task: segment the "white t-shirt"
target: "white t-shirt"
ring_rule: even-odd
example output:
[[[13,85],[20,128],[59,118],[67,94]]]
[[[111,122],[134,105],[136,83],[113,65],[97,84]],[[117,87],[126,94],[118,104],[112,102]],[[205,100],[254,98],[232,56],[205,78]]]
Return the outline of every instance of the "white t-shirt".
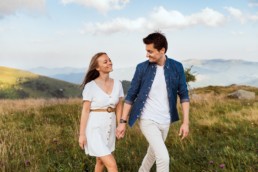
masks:
[[[146,101],[142,112],[141,119],[147,119],[152,120],[160,124],[169,124],[170,122],[169,104],[167,91],[164,73],[164,66],[161,66],[157,65],[156,75],[155,75],[149,94]]]

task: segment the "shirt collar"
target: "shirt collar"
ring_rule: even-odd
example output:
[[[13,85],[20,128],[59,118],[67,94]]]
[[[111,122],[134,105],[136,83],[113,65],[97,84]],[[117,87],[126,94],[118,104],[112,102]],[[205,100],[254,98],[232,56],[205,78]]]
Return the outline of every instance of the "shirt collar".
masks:
[[[167,69],[169,68],[169,64],[167,55],[165,55],[166,59],[165,63],[164,68],[168,68]]]

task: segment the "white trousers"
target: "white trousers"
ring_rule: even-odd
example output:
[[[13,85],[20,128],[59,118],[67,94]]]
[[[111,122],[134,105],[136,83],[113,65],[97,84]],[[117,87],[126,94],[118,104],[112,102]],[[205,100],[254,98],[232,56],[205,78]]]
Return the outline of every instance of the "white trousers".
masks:
[[[156,161],[156,171],[159,172],[169,172],[169,162],[170,162],[167,148],[165,144],[165,141],[169,130],[170,124],[159,124],[151,120],[143,119],[139,120],[139,125],[142,132],[149,144],[149,146],[146,154],[140,167],[139,172],[149,172],[155,161]]]

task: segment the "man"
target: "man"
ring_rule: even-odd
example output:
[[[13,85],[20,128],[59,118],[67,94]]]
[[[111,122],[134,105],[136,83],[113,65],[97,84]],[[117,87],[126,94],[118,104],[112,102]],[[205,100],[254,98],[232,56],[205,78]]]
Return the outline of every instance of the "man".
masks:
[[[186,81],[182,64],[166,56],[167,46],[168,44],[165,36],[159,32],[150,33],[146,38],[142,39],[146,46],[147,56],[148,60],[137,65],[136,70],[126,97],[122,115],[116,134],[118,138],[123,138],[125,133],[128,116],[130,111],[129,122],[130,127],[139,119],[139,125],[142,132],[149,144],[147,152],[140,167],[139,172],[149,172],[155,161],[156,161],[157,172],[169,172],[169,155],[166,147],[165,142],[169,129],[171,123],[179,120],[177,108],[176,109],[177,101],[177,95],[179,95],[183,113],[183,122],[180,128],[179,135],[182,135],[182,140],[188,135],[189,129],[189,99]]]

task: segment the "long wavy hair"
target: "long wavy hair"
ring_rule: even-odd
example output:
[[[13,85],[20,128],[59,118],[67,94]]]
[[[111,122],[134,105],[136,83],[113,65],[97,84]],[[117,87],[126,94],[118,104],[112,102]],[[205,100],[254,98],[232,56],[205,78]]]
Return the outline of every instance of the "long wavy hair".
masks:
[[[95,79],[99,76],[99,72],[95,69],[98,67],[98,61],[97,61],[99,57],[107,53],[103,52],[100,52],[96,54],[92,57],[92,58],[89,65],[88,70],[81,85],[81,88],[84,88],[85,85],[91,81]]]

